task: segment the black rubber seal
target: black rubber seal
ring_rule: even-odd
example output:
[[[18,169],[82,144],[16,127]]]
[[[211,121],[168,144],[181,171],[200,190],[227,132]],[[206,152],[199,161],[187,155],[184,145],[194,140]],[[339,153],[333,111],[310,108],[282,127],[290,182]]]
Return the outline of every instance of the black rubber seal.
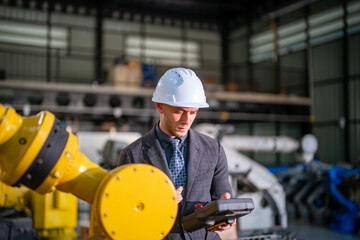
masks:
[[[69,134],[66,130],[60,127],[60,122],[56,117],[51,130],[46,140],[37,156],[32,163],[28,169],[20,179],[15,185],[22,184],[34,190],[40,186],[49,174],[61,156],[68,140]]]

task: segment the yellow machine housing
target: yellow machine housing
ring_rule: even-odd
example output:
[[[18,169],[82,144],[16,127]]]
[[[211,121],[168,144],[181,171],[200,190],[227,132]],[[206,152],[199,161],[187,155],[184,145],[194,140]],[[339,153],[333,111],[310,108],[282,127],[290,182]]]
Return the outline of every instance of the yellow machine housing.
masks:
[[[23,212],[28,215],[32,215],[33,227],[36,231],[37,236],[45,240],[70,240],[78,238],[74,228],[77,226],[77,198],[72,194],[56,191],[42,195],[35,192],[24,186],[18,187],[12,187],[0,182],[0,208],[5,209],[14,209],[15,212],[9,212],[15,214],[18,212]]]
[[[30,205],[30,201],[31,194],[29,189],[25,187],[12,187],[0,182],[0,208],[14,208],[19,211],[22,211],[28,214],[31,214]]]
[[[37,236],[43,239],[60,240],[67,240],[78,239],[76,231],[75,233],[75,228],[77,225],[77,199],[74,195],[56,190],[56,191],[42,195],[39,194],[31,190],[31,207],[33,219],[33,225],[37,232]]]
[[[51,192],[57,189],[61,191],[70,193],[92,204],[90,227],[90,239],[161,239],[168,234],[174,224],[177,213],[177,206],[175,190],[171,180],[161,171],[153,166],[142,164],[127,165],[114,169],[109,173],[91,161],[79,151],[77,137],[61,128],[60,123],[51,112],[43,111],[34,116],[24,118],[17,114],[13,108],[0,105],[0,180],[11,186],[22,184],[40,194]],[[140,225],[142,230],[137,230]]]

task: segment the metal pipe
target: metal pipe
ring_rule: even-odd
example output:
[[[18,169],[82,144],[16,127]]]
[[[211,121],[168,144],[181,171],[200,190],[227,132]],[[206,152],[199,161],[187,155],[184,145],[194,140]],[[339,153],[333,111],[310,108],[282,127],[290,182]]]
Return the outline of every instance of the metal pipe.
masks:
[[[95,78],[93,82],[94,83],[101,83],[104,81],[102,71],[102,62],[103,42],[102,34],[103,30],[103,7],[101,1],[97,1],[97,5],[96,24],[96,30],[95,35],[96,33],[95,40],[96,38],[95,53]]]
[[[348,14],[347,13],[347,0],[343,0],[342,3],[344,13],[343,16],[343,24],[344,22],[343,32],[344,36],[343,37],[343,73],[343,79],[342,83],[343,87],[343,96],[344,118],[344,145],[344,160],[349,163],[351,162],[350,155],[351,150],[350,145],[350,126],[349,128],[350,122],[350,111],[348,102],[349,92],[349,72],[348,68],[349,64],[348,57],[349,57],[348,50],[349,50],[348,43],[348,38],[347,29],[348,31],[347,18]]]

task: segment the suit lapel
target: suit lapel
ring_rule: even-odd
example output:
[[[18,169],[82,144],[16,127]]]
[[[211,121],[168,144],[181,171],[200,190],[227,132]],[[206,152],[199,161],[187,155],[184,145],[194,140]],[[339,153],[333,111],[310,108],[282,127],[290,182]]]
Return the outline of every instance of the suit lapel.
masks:
[[[188,138],[189,136],[188,143],[188,153],[189,153],[187,161],[187,179],[185,197],[186,199],[192,187],[197,171],[198,168],[201,161],[200,156],[201,158],[201,153],[197,138],[195,132],[191,129],[190,128]]]
[[[155,126],[150,132],[145,139],[145,145],[143,149],[143,156],[145,160],[149,165],[154,165],[152,166],[156,167],[165,173],[171,179],[170,174],[164,151],[161,147],[160,143],[156,136],[155,130]]]

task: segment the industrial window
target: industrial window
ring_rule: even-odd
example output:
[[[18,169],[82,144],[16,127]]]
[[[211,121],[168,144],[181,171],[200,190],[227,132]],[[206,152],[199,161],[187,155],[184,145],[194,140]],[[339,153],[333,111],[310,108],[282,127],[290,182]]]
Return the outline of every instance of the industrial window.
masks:
[[[311,44],[318,44],[331,41],[332,40],[343,36],[343,26],[344,28],[343,17],[344,13],[343,9],[340,5],[339,7],[334,8],[318,14],[315,14],[309,17],[309,22],[310,28],[309,32],[311,40]]]
[[[48,43],[48,31],[46,25],[33,24],[17,22],[4,21],[0,21],[0,42],[6,44],[37,47],[47,47]],[[56,27],[52,27],[50,31],[50,48],[65,49],[67,46],[67,41],[68,33],[66,28]]]
[[[190,41],[171,39],[151,37],[131,36],[127,36],[125,42],[125,51],[127,56],[131,58],[136,58],[146,63],[167,66],[177,66],[181,65],[193,68],[196,68],[200,67],[200,47],[198,42],[194,41]]]
[[[278,51],[280,55],[286,54],[290,51],[295,51],[303,49],[306,47],[306,24],[304,19],[288,24],[279,27],[277,32],[278,36]]]
[[[343,32],[344,24],[343,20],[344,12],[342,6],[340,6],[315,14],[309,16],[308,20],[309,24],[309,28],[310,44],[313,45],[324,43],[343,37],[344,31]],[[277,27],[277,43],[276,41],[278,54],[282,55],[291,52],[302,50],[306,48],[306,23],[304,18],[298,21],[283,25]],[[250,39],[250,61],[254,63],[264,61],[272,58],[274,49],[273,36],[271,30],[268,30],[254,34]],[[360,32],[360,2],[349,2],[347,6],[347,16],[348,34]]]
[[[264,32],[252,35],[250,39],[250,61],[254,63],[256,62],[260,62],[271,58],[272,56],[273,47],[272,38],[272,34],[270,30]]]
[[[356,2],[352,2],[348,4],[347,8],[348,18],[347,16],[348,32],[349,34],[360,32],[360,2],[358,1]]]

